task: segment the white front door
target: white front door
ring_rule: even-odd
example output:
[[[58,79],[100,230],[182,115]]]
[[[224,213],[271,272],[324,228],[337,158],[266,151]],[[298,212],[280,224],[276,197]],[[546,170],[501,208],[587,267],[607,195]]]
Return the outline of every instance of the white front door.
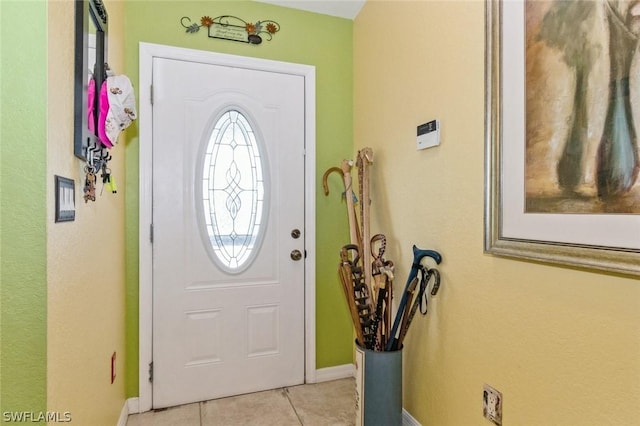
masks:
[[[153,84],[153,407],[157,408],[304,383],[305,370],[304,217],[305,82],[303,76],[190,61],[154,57],[152,66]]]

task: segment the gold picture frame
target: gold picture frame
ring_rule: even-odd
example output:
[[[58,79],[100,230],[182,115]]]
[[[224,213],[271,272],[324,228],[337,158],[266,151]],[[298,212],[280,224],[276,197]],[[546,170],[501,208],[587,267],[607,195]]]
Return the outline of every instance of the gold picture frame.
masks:
[[[524,35],[524,1],[487,0],[485,4],[486,25],[485,96],[485,234],[484,249],[486,253],[499,256],[635,276],[640,276],[640,215],[600,215],[596,214],[560,215],[564,223],[578,222],[589,228],[607,235],[599,241],[597,235],[587,243],[550,238],[547,234],[538,236],[535,229],[523,229],[523,235],[511,232],[512,225],[505,229],[505,222],[513,222],[523,227],[519,221],[505,218],[513,209],[512,204],[520,205],[524,196],[512,198],[511,186],[524,193],[524,185],[512,184],[513,171],[510,164],[520,156],[512,154],[508,147],[514,145],[525,146],[524,130],[518,131],[510,115],[512,110],[519,109],[522,116],[526,114],[524,103],[524,91],[522,87],[513,91],[513,75],[524,80]],[[623,220],[628,228],[632,245],[626,240],[617,243],[606,227]],[[546,215],[534,216],[537,222],[544,224]],[[505,158],[509,158],[509,165],[505,166]],[[522,52],[511,54],[520,48]],[[520,97],[514,103],[513,96]],[[520,126],[527,121],[525,116]],[[516,152],[524,153],[523,148]]]

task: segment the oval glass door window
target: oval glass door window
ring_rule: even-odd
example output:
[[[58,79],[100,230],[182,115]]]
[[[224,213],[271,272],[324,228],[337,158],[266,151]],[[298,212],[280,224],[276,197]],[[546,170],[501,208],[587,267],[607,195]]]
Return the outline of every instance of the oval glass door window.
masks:
[[[245,116],[239,110],[229,110],[222,115],[215,124],[206,148],[202,174],[202,189],[204,216],[207,232],[207,237],[214,260],[223,270],[233,273],[240,272],[250,265],[258,250],[261,240],[265,216],[265,183],[264,176],[265,164],[259,148],[254,130]]]

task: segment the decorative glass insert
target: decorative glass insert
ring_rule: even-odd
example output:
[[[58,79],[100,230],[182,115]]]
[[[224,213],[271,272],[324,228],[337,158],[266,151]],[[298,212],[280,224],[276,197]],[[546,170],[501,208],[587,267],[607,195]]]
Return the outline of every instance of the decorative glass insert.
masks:
[[[253,129],[244,115],[238,110],[229,110],[222,115],[215,124],[206,149],[202,173],[202,189],[204,220],[212,250],[219,264],[228,272],[238,272],[248,265],[257,251],[260,240],[264,216],[265,190],[263,157],[260,152]]]

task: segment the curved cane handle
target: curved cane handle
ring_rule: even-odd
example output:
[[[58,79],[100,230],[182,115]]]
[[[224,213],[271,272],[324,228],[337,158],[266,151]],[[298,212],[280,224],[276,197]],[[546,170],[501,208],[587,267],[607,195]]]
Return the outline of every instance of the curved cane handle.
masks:
[[[332,167],[325,171],[325,172],[322,179],[323,188],[324,190],[325,196],[329,196],[328,177],[332,172],[336,172],[340,174],[341,178],[344,178],[344,174],[341,168],[337,167]]]
[[[437,264],[440,264],[442,260],[442,256],[436,251],[432,250],[420,249],[414,245],[413,247],[414,263],[419,265],[424,257],[430,257],[434,259]]]

